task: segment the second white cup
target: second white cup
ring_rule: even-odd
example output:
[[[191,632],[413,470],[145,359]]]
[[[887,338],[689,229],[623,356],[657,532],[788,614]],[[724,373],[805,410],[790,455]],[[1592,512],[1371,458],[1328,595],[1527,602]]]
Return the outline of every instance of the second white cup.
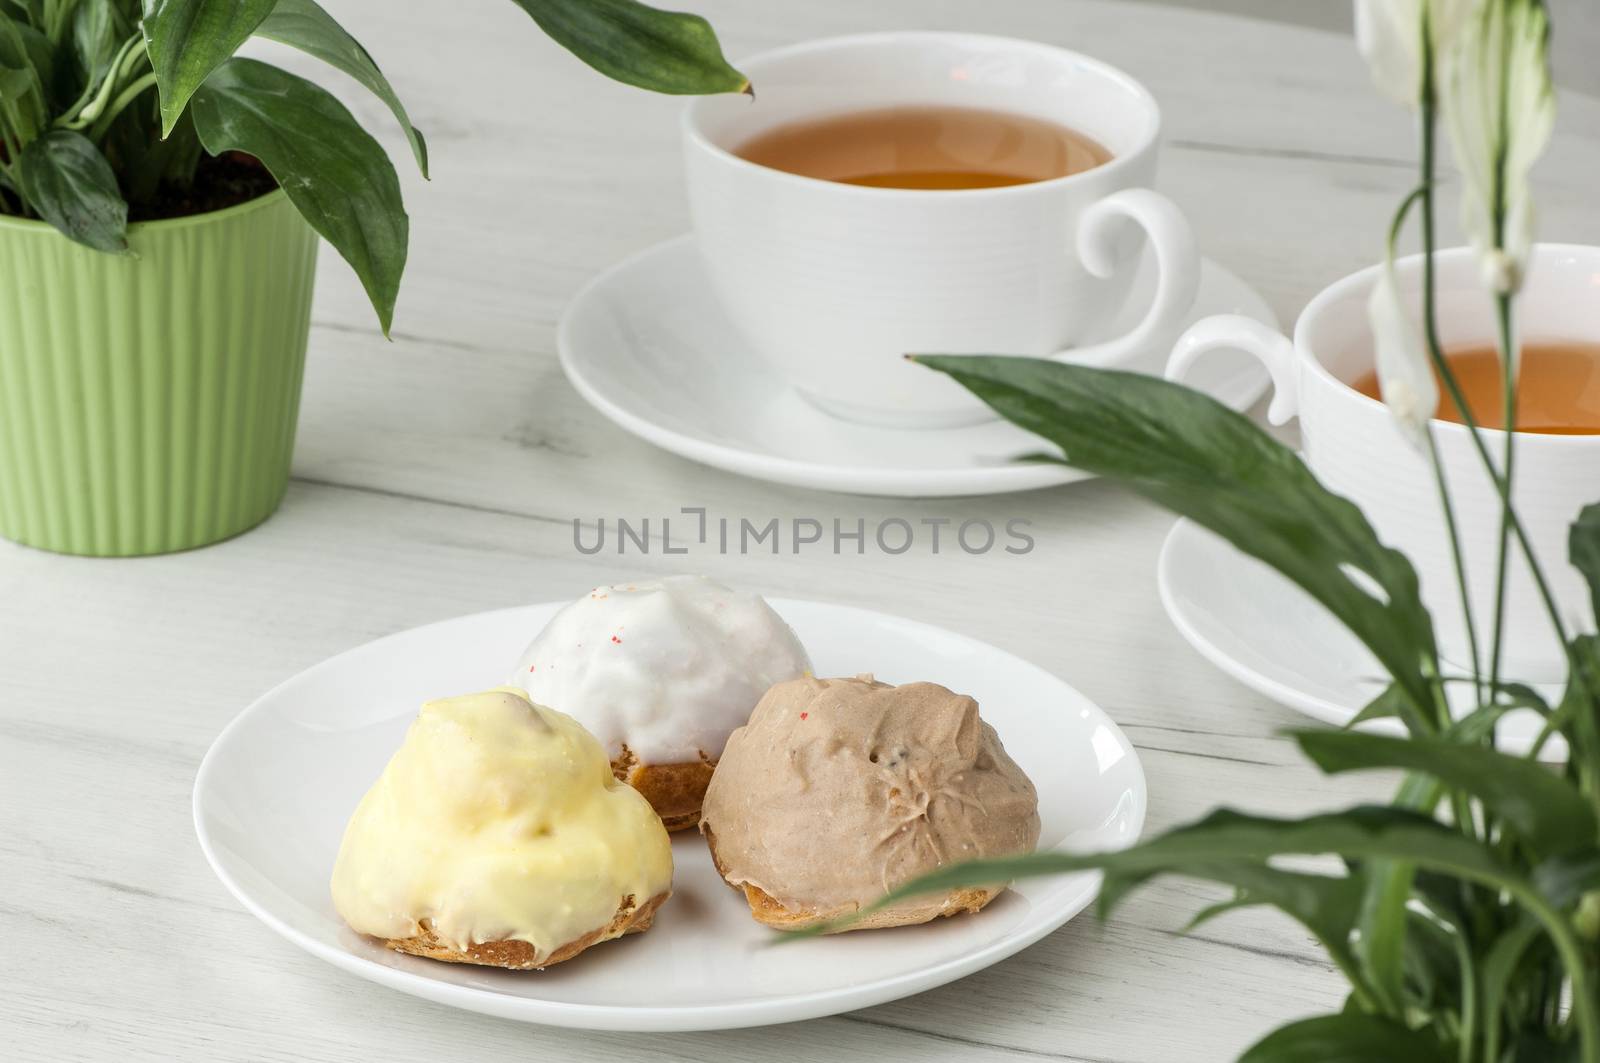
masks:
[[[1405,553],[1419,574],[1424,602],[1431,611],[1442,653],[1464,673],[1472,660],[1446,526],[1430,461],[1404,438],[1385,405],[1350,386],[1374,367],[1374,345],[1366,305],[1383,267],[1374,266],[1335,282],[1311,300],[1298,319],[1292,340],[1252,319],[1229,315],[1204,319],[1184,334],[1173,353],[1168,374],[1180,378],[1196,360],[1219,348],[1250,351],[1270,370],[1275,391],[1267,416],[1276,425],[1298,417],[1307,464],[1325,486],[1359,505],[1383,541]],[[1513,500],[1569,631],[1595,630],[1587,586],[1568,558],[1568,529],[1586,504],[1600,500],[1600,435],[1518,433]],[[1464,425],[1439,420],[1432,429],[1455,509],[1480,652],[1486,667],[1496,599],[1501,504]],[[1524,342],[1583,339],[1600,335],[1600,247],[1544,244],[1536,246],[1517,308]],[[1503,675],[1522,681],[1554,683],[1566,677],[1566,657],[1520,550],[1512,552],[1507,593]],[[1470,248],[1454,248],[1436,253],[1440,338],[1446,349],[1495,342],[1494,305],[1481,286],[1479,259]],[[1412,255],[1395,267],[1407,306],[1420,304],[1422,259]],[[1504,432],[1485,429],[1487,446],[1497,463],[1504,447]]]

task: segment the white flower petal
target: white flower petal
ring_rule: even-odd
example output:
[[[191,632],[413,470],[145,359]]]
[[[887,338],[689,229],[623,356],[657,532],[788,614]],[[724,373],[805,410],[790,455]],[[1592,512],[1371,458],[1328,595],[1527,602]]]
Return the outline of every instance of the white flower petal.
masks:
[[[1422,47],[1424,15],[1431,29],[1432,50],[1435,57],[1443,57],[1453,50],[1456,40],[1478,0],[1354,0],[1357,45],[1359,50],[1368,63],[1375,83],[1382,92],[1398,102],[1412,106],[1418,105],[1423,95]]]
[[[1407,439],[1420,450],[1425,449],[1427,424],[1437,411],[1439,396],[1438,386],[1420,331],[1404,310],[1394,268],[1392,262],[1386,264],[1369,300],[1369,318],[1375,341],[1376,368],[1382,397]]]
[[[1421,30],[1423,5],[1421,0],[1355,0],[1355,20],[1358,49],[1369,65],[1373,79],[1379,90],[1398,102],[1415,106],[1419,102],[1421,90]]]
[[[1430,22],[1433,32],[1434,50],[1435,56],[1446,57],[1455,49],[1459,38],[1480,0],[1428,0]]]
[[[1484,262],[1482,271],[1493,289],[1505,295],[1519,288],[1534,237],[1534,212],[1529,185],[1530,170],[1546,148],[1553,127],[1555,100],[1550,78],[1547,50],[1548,20],[1538,0],[1482,0],[1477,14],[1467,22],[1458,48],[1449,57],[1445,74],[1445,107],[1453,150],[1463,178],[1462,225]],[[1503,205],[1503,216],[1496,218],[1496,204]],[[1503,252],[1509,261],[1502,261],[1495,252]]]
[[[1521,287],[1521,275],[1517,260],[1505,251],[1491,248],[1481,255],[1480,278],[1484,287],[1497,294],[1512,294]]]

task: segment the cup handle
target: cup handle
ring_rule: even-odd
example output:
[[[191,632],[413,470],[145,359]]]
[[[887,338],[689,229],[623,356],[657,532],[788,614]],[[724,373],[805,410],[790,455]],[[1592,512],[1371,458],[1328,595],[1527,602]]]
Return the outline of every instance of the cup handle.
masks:
[[[1129,361],[1177,328],[1193,305],[1199,288],[1200,260],[1196,239],[1184,215],[1170,199],[1149,189],[1137,188],[1114,192],[1093,204],[1082,215],[1077,235],[1077,252],[1087,270],[1098,278],[1110,278],[1117,268],[1116,240],[1127,218],[1143,228],[1155,255],[1158,275],[1155,295],[1149,310],[1139,324],[1121,337],[1098,344],[1070,348],[1052,355],[1057,360],[1104,369]]]
[[[1179,381],[1198,358],[1215,349],[1241,350],[1253,356],[1265,366],[1272,380],[1274,392],[1266,415],[1273,425],[1282,425],[1297,414],[1299,402],[1295,350],[1292,342],[1276,330],[1253,318],[1235,314],[1226,314],[1205,318],[1188,329],[1178,340],[1172,352],[1165,375],[1168,380]]]

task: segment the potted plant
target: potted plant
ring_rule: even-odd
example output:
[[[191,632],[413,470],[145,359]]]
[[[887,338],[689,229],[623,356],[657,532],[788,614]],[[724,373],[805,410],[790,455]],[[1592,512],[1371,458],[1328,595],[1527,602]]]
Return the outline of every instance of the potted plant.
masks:
[[[1288,819],[1221,810],[1118,853],[1050,853],[950,866],[898,889],[879,904],[919,893],[1065,871],[1102,869],[1101,915],[1155,875],[1177,875],[1232,887],[1234,898],[1199,912],[1191,926],[1243,905],[1271,905],[1305,926],[1351,985],[1344,1010],[1291,1023],[1260,1040],[1241,1056],[1247,1063],[1600,1061],[1600,636],[1573,631],[1513,504],[1519,347],[1512,315],[1532,242],[1528,171],[1546,143],[1555,106],[1547,64],[1548,21],[1540,0],[1357,0],[1359,36],[1380,86],[1418,110],[1422,161],[1418,185],[1396,212],[1388,244],[1414,211],[1421,214],[1424,276],[1420,328],[1402,310],[1390,264],[1374,288],[1370,319],[1384,401],[1436,481],[1448,539],[1436,548],[1461,555],[1450,484],[1436,458],[1436,375],[1453,399],[1501,511],[1493,622],[1475,638],[1468,674],[1453,674],[1440,657],[1412,564],[1381,542],[1361,510],[1322,486],[1298,456],[1249,421],[1190,388],[1146,377],[1027,359],[934,356],[918,359],[958,380],[1004,416],[1061,448],[1049,457],[1121,481],[1271,565],[1326,606],[1383,664],[1392,682],[1354,721],[1398,717],[1403,735],[1308,729],[1292,734],[1302,751],[1325,773],[1385,768],[1406,773],[1392,803]],[[1435,131],[1443,111],[1464,179],[1463,220],[1498,327],[1504,433],[1481,430],[1440,345],[1434,271]],[[1568,673],[1563,696],[1554,701],[1500,673],[1507,565],[1524,562],[1565,652]],[[1600,612],[1600,505],[1589,505],[1570,527],[1569,554]],[[1525,757],[1496,748],[1495,722],[1515,708],[1542,716],[1540,739]],[[1566,741],[1565,762],[1552,771],[1535,758],[1556,734]],[[1471,692],[1465,714],[1451,711],[1448,685]],[[1464,579],[1460,595],[1469,633],[1473,616]]]
[[[254,35],[295,47],[352,76],[389,106],[426,177],[427,144],[368,52],[312,0],[0,0],[0,535],[46,549],[76,554],[127,555],[181,550],[230,537],[266,519],[286,491],[307,338],[317,236],[327,239],[356,272],[387,335],[406,258],[408,227],[397,174],[382,148],[326,89],[278,67],[234,53]],[[622,0],[516,0],[551,37],[610,78],[673,94],[742,91],[748,83],[726,63],[705,20]]]

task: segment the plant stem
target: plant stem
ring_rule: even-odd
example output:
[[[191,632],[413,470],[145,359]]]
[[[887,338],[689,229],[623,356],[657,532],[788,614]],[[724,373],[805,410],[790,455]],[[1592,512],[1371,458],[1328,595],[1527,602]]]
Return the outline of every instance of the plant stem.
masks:
[[[1579,1033],[1580,1057],[1585,1063],[1600,1063],[1600,1023],[1596,1016],[1596,1002],[1589,984],[1580,944],[1571,933],[1560,913],[1548,907],[1535,890],[1520,899],[1528,910],[1543,922],[1565,968],[1571,992],[1571,1014],[1576,1020]]]
[[[98,141],[127,106],[142,93],[156,84],[156,75],[152,70],[126,86],[101,116],[96,119],[88,134],[91,140]]]
[[[1432,96],[1430,71],[1429,90],[1422,101],[1424,190],[1423,196],[1425,329],[1429,353],[1436,369],[1459,413],[1483,465],[1500,497],[1503,513],[1528,563],[1530,572],[1551,624],[1562,644],[1566,646],[1568,639],[1558,606],[1525,529],[1511,502],[1510,486],[1497,467],[1482,436],[1482,430],[1464,397],[1456,376],[1444,357],[1438,333],[1433,293],[1435,281],[1431,250],[1434,245],[1434,127],[1436,106]],[[1431,48],[1424,44],[1425,65],[1431,72]]]
[[[143,54],[142,48],[135,54],[135,45],[142,45],[142,38],[135,34],[123,43],[107,68],[106,77],[96,86],[86,86],[82,97],[59,116],[54,123],[57,127],[72,130],[79,130],[89,125],[102,114],[108,98],[117,84],[131,72],[126,68],[130,55]]]
[[[1402,215],[1415,202],[1420,201],[1422,208],[1424,282],[1423,287],[1423,318],[1430,360],[1454,398],[1459,395],[1459,386],[1443,357],[1437,330],[1435,270],[1433,258],[1435,250],[1433,198],[1435,180],[1436,112],[1434,85],[1435,72],[1428,9],[1424,7],[1423,62],[1424,90],[1421,106],[1421,184],[1402,204]],[[1444,471],[1431,430],[1425,432],[1438,487],[1456,573],[1469,649],[1477,704],[1483,706],[1494,688],[1484,686],[1478,639],[1458,526]],[[1390,235],[1390,257],[1393,258],[1399,218]]]
[[[1503,420],[1505,436],[1502,464],[1503,476],[1508,485],[1514,481],[1514,468],[1516,413],[1515,406],[1517,385],[1514,358],[1511,296],[1505,293],[1495,294],[1502,381]],[[1502,494],[1502,513],[1497,555],[1497,578],[1490,674],[1492,682],[1498,686],[1504,639],[1506,600],[1509,572],[1509,556],[1512,504],[1509,490]]]
[[[1492,202],[1491,207],[1495,250],[1503,254],[1506,241],[1506,179],[1510,139],[1508,87],[1511,79],[1509,34],[1502,34],[1495,154],[1493,162]],[[1495,291],[1499,354],[1502,377],[1503,428],[1505,435],[1502,474],[1508,485],[1514,482],[1516,372],[1513,342],[1511,296],[1509,292]],[[1502,495],[1502,516],[1498,554],[1494,647],[1490,673],[1498,680],[1505,612],[1508,570],[1509,527],[1512,503],[1509,490]]]
[[[1438,486],[1449,539],[1472,662],[1472,676],[1477,703],[1480,707],[1487,704],[1490,693],[1494,688],[1485,686],[1479,662],[1478,638],[1472,611],[1470,595],[1456,514],[1449,495],[1445,473],[1431,427],[1424,431],[1429,454]]]
[[[1474,1036],[1477,1023],[1477,979],[1470,950],[1461,926],[1453,926],[1451,936],[1456,947],[1458,960],[1461,971],[1461,1001],[1458,1063],[1472,1063],[1474,1056]]]

